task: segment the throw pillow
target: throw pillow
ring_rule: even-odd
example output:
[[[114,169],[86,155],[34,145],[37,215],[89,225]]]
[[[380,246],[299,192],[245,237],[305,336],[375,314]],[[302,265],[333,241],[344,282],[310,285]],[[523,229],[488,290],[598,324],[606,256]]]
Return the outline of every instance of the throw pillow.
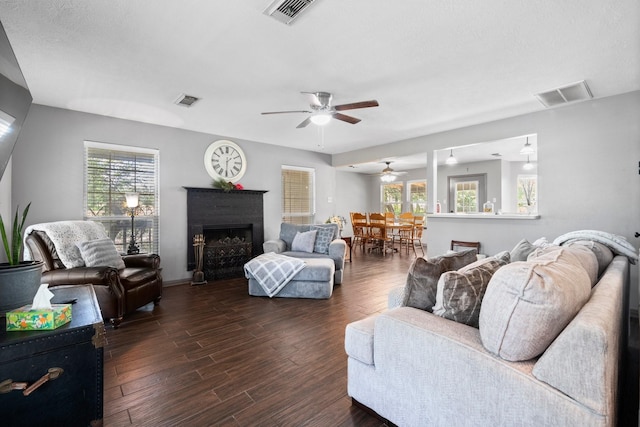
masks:
[[[125,265],[112,240],[108,238],[104,238],[77,243],[77,246],[86,267],[100,267],[107,266],[119,269],[125,268]]]
[[[312,229],[317,231],[313,252],[324,254],[329,254],[329,246],[333,239],[334,231],[332,228],[325,227],[313,226]]]
[[[297,251],[311,253],[313,252],[317,231],[315,230],[311,230],[306,232],[297,232],[293,240],[292,245],[292,250]]]
[[[565,249],[562,248],[543,254],[526,262],[513,262],[496,271],[488,286],[480,309],[479,326],[482,343],[488,351],[506,360],[513,361],[529,360],[542,354],[588,300],[591,290],[589,276],[575,256]]]
[[[525,239],[523,239],[517,243],[515,247],[510,251],[510,256],[511,262],[518,261],[526,261],[529,254],[534,251],[536,247]]]
[[[430,312],[436,301],[436,294],[438,281],[442,273],[448,271],[458,269],[475,261],[476,259],[476,249],[444,255],[435,258],[427,259],[420,257],[415,259],[410,267],[405,285],[404,294],[402,305],[422,309]]]
[[[564,244],[563,246],[568,247],[580,245],[586,247],[592,251],[596,257],[598,265],[598,276],[600,276],[611,262],[612,262],[613,258],[613,253],[610,248],[603,244],[602,243],[589,240],[579,240]]]
[[[509,263],[504,256],[500,258],[492,257],[479,260],[456,271],[445,272],[441,275],[437,285],[436,302],[433,308],[433,314],[478,328],[480,308],[487,287],[494,273],[501,267]]]

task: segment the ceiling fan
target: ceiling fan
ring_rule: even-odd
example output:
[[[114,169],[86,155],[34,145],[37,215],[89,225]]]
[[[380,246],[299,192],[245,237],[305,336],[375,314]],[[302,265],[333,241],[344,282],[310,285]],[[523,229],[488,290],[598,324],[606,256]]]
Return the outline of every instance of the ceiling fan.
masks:
[[[264,115],[275,114],[298,113],[309,113],[311,115],[298,125],[297,128],[303,128],[312,123],[319,125],[323,125],[329,122],[331,118],[353,124],[360,122],[360,119],[340,113],[341,111],[364,108],[375,107],[380,106],[376,100],[372,100],[331,106],[332,94],[327,92],[300,92],[304,94],[312,95],[312,101],[310,104],[310,110],[300,110],[286,111],[266,112],[260,113]]]
[[[406,172],[397,172],[393,169],[390,167],[391,161],[386,161],[386,166],[379,175],[382,182],[390,182],[395,181],[396,177],[408,173]]]

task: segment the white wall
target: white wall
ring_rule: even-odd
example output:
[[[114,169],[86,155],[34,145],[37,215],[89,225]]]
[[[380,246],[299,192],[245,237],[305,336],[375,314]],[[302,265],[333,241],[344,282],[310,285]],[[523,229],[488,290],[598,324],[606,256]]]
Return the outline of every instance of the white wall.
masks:
[[[501,120],[396,142],[372,148],[333,155],[333,165],[356,164],[381,158],[433,151],[448,147],[502,139],[520,135],[538,134],[539,220],[487,220],[428,218],[426,238],[430,255],[447,251],[451,239],[481,241],[483,252],[492,254],[504,249],[510,249],[522,238],[533,240],[544,236],[551,240],[568,231],[584,229],[597,229],[621,235],[638,248],[639,242],[633,233],[640,230],[640,177],[639,173],[640,149],[640,91],[589,101]],[[638,307],[638,267],[631,265],[631,307]],[[435,202],[432,179],[428,180],[431,211]],[[428,166],[430,178],[432,167],[431,162]],[[372,188],[372,197],[376,197]]]
[[[163,274],[166,281],[191,278],[186,268],[187,225],[186,191],[183,186],[210,187],[211,180],[204,167],[203,158],[205,150],[212,141],[222,138],[232,139],[244,149],[247,157],[248,169],[241,182],[246,189],[269,190],[264,196],[265,216],[265,238],[276,238],[279,233],[281,205],[281,183],[280,172],[282,164],[311,167],[316,169],[317,221],[322,222],[335,213],[349,212],[327,201],[330,196],[342,202],[347,199],[345,191],[335,195],[335,169],[331,167],[329,155],[171,128],[42,106],[33,105],[13,154],[12,183],[12,206],[23,206],[33,201],[27,220],[28,224],[60,220],[81,219],[83,214],[83,141],[87,140],[160,149],[160,254],[162,258]],[[344,176],[341,180],[350,184],[344,188],[358,189],[359,177]]]

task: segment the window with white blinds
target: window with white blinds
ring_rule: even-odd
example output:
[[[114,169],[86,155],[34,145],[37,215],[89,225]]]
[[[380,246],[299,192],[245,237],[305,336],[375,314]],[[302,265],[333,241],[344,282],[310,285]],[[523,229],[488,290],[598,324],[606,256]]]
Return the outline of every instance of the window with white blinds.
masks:
[[[134,225],[136,242],[141,252],[158,253],[159,237],[159,150],[85,141],[85,179],[84,202],[84,219],[102,223],[109,235],[120,251],[126,252],[131,234],[131,210],[126,206],[125,193],[134,192],[139,193],[139,205],[135,210]]]
[[[281,173],[282,193],[282,222],[298,224],[313,224],[315,216],[315,170],[311,168],[288,166],[283,165]]]

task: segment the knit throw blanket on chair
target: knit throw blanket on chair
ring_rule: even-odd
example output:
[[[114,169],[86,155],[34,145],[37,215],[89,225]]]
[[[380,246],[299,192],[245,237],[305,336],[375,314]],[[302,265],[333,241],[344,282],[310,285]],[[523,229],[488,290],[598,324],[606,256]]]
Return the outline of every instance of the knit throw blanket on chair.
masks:
[[[274,253],[265,253],[251,260],[244,265],[245,276],[247,279],[254,278],[264,290],[269,297],[273,297],[301,270],[305,267],[305,262],[300,259]]]
[[[30,225],[25,231],[25,239],[33,230],[44,231],[47,235],[55,247],[59,258],[66,268],[80,267],[85,265],[79,249],[76,245],[79,243],[108,237],[102,224],[91,221],[60,221]],[[30,254],[25,245],[24,256],[26,260],[30,259]]]

